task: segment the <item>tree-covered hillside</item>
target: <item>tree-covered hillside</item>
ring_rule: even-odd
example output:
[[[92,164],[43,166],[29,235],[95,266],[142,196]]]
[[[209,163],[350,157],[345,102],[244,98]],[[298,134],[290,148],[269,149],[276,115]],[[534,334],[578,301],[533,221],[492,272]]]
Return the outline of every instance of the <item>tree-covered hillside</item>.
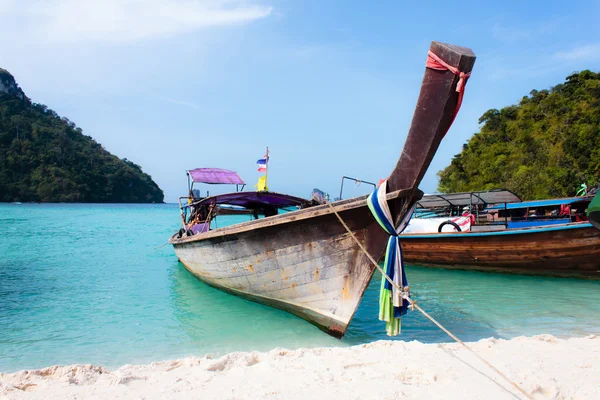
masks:
[[[450,165],[438,173],[440,178],[438,190],[444,192],[455,192],[507,188],[514,191],[525,199],[537,199],[574,196],[582,182],[592,187],[600,181],[600,74],[587,70],[567,77],[565,82],[554,87],[550,90],[534,90],[517,105],[489,110],[481,116],[479,122],[483,124],[479,133],[475,134],[463,147],[462,152],[454,157]]]
[[[45,105],[32,103],[18,86],[11,74],[0,68],[0,201],[85,202],[163,202],[163,192],[151,178],[141,170],[141,167],[126,159],[122,160],[106,151],[102,146],[90,137],[83,134],[82,130],[66,118],[61,118]]]

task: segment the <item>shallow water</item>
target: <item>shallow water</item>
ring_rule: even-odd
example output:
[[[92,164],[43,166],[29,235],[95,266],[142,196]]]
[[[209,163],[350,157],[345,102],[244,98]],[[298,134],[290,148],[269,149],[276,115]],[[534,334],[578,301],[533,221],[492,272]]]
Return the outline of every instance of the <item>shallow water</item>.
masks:
[[[333,339],[310,324],[292,315],[220,292],[196,280],[179,264],[171,246],[160,247],[178,227],[178,211],[175,205],[133,205],[1,204],[0,209],[0,372],[8,372],[57,364],[92,363],[110,367],[204,354],[221,355],[232,351],[267,350],[277,347],[347,346],[387,338],[383,323],[377,320],[379,275],[370,285],[344,339]],[[463,340],[475,340],[492,336],[505,338],[546,333],[562,336],[580,336],[600,333],[600,283],[567,279],[527,277],[473,272],[440,270],[409,266],[407,272],[414,296],[420,305]],[[394,339],[428,342],[450,341],[446,335],[417,312],[410,312],[403,320],[403,334]],[[220,224],[242,220],[248,216],[230,216]]]

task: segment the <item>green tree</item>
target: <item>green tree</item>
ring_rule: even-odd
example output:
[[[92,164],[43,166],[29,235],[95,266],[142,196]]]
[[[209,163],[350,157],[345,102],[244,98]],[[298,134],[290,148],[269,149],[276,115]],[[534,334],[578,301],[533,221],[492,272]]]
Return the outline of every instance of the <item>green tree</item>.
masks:
[[[442,192],[472,191],[505,188],[514,191],[524,199],[537,199],[574,196],[580,184],[585,182],[590,188],[600,183],[600,74],[587,70],[567,76],[565,82],[547,90],[533,90],[516,105],[486,111],[479,120],[481,127],[464,146],[460,154],[455,155],[450,164],[438,173],[439,179],[438,190]]]

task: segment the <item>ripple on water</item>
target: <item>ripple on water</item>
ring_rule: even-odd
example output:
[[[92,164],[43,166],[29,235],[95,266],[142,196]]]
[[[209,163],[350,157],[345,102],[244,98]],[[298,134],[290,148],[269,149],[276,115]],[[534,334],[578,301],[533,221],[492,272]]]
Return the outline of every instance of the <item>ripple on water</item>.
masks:
[[[232,351],[267,350],[277,347],[347,346],[386,338],[383,322],[377,321],[379,275],[370,285],[344,339],[334,340],[306,322],[287,313],[240,299],[209,287],[191,276],[178,262],[170,245],[159,248],[178,227],[178,211],[175,205],[108,205],[27,204],[19,206],[0,205],[0,372],[58,364],[91,363],[114,367],[128,363],[141,363],[209,353],[218,356]],[[563,279],[527,277],[430,269],[408,266],[408,276],[414,295],[422,306],[464,340],[476,340],[490,336],[503,337],[549,333],[559,336],[600,334],[600,283]],[[410,312],[403,320],[403,333],[395,340],[448,341],[448,337],[418,313]],[[238,221],[246,216],[234,216],[229,222]]]

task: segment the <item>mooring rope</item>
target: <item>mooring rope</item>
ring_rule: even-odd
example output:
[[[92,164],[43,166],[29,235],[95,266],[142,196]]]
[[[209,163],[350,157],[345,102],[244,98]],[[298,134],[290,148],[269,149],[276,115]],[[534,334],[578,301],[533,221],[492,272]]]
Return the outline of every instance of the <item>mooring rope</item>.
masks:
[[[157,250],[163,247],[168,244],[169,244],[169,241],[166,242],[159,246],[155,247],[154,246],[154,250]]]
[[[402,297],[410,303],[410,307],[414,310],[415,308],[458,343],[460,344],[509,383],[526,397],[531,400],[535,400],[526,391],[478,354],[471,348],[426,312],[413,300],[407,296]],[[400,288],[386,273],[366,249],[363,244],[359,241],[332,205],[331,203],[327,203],[340,222],[358,245],[371,262],[382,274],[385,279],[397,290],[401,292],[404,292],[403,288]]]

